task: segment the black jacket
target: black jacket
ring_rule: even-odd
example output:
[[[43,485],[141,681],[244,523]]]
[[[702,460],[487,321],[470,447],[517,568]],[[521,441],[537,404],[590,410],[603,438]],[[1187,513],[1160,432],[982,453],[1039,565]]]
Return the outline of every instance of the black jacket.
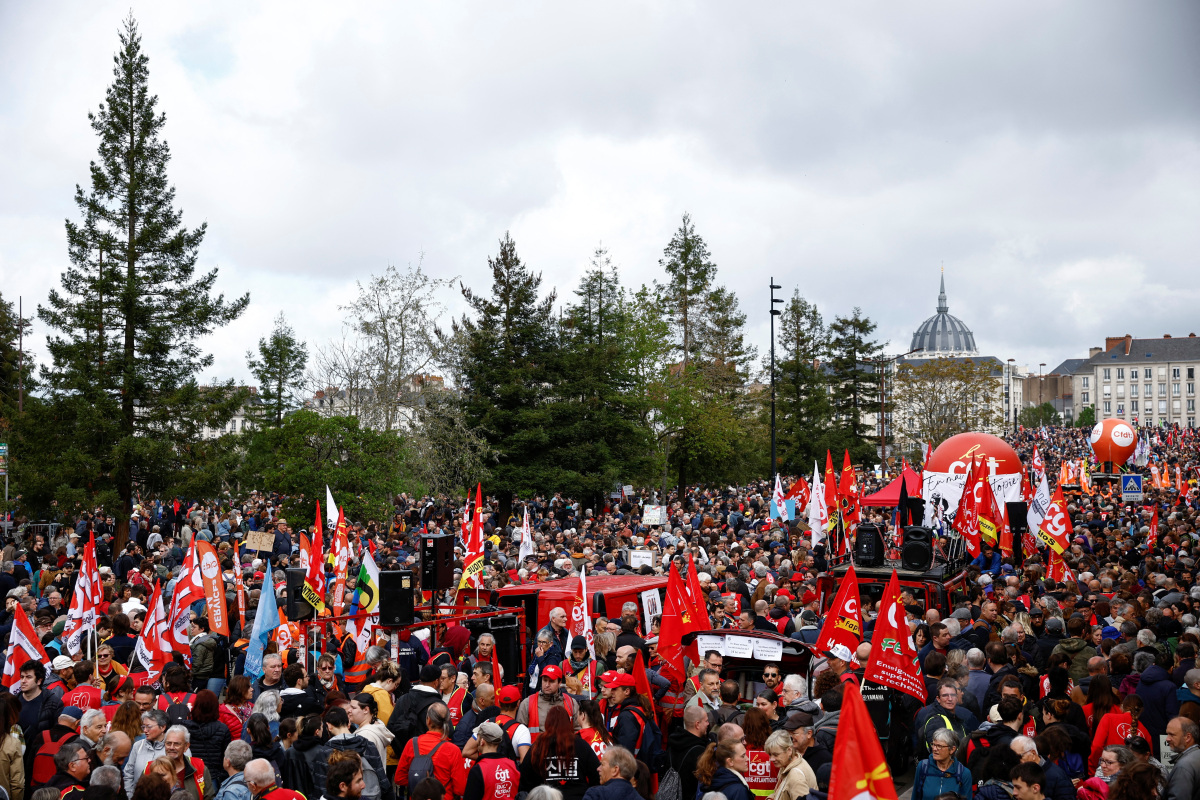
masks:
[[[427,692],[428,686],[420,690],[415,685],[412,690],[402,696],[397,703],[386,726],[395,736],[391,744],[392,751],[399,759],[405,745],[412,738],[425,730],[424,715],[431,704],[441,701],[441,695],[435,690]]]
[[[231,734],[227,725],[218,720],[201,724],[189,719],[184,722],[190,734],[190,747],[192,756],[202,760],[218,788],[227,775],[223,766],[225,749],[231,741]]]
[[[283,787],[301,793],[307,798],[314,798],[323,795],[325,790],[327,768],[331,749],[323,744],[317,737],[300,735],[284,755],[284,763],[280,765]]]
[[[1051,654],[1055,647],[1063,641],[1064,635],[1061,633],[1052,633],[1046,632],[1037,639],[1033,663],[1040,673],[1046,673],[1048,666],[1048,661]]]
[[[575,734],[573,759],[548,759],[547,764],[535,764],[531,758],[527,758],[519,765],[520,779],[519,790],[525,792],[531,791],[535,786],[546,784],[562,792],[564,800],[581,800],[587,789],[600,783],[598,771],[599,760],[589,744]],[[564,760],[567,763],[552,763]]]
[[[681,797],[688,800],[695,797],[697,782],[695,773],[698,760],[708,746],[708,740],[691,733],[680,726],[672,730],[667,743],[667,751],[670,764],[679,775],[682,791]]]

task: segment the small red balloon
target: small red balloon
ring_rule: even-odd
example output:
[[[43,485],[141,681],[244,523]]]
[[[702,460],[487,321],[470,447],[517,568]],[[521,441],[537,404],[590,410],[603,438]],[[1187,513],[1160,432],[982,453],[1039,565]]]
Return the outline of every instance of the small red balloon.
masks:
[[[1109,418],[1098,423],[1093,427],[1090,437],[1091,446],[1098,462],[1112,462],[1117,465],[1123,465],[1135,451],[1137,443],[1137,435],[1133,428],[1122,420]]]

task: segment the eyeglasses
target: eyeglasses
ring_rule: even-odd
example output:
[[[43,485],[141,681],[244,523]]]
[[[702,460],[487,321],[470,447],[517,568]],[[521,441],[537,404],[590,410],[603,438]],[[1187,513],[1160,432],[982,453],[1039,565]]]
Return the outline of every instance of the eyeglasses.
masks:
[[[943,743],[933,743],[929,746],[931,750],[937,749],[939,750],[943,749],[947,749],[951,746]]]
[[[1113,765],[1117,765],[1119,762],[1115,759],[1108,759],[1103,757],[1100,759],[1100,763],[1112,766]]]

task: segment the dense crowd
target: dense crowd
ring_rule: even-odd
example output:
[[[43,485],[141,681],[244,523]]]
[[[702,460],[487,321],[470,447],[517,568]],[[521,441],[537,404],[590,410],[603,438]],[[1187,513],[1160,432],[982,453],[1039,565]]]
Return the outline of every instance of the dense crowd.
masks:
[[[894,775],[906,775],[914,798],[1171,800],[1200,798],[1200,667],[1200,587],[1195,582],[1198,441],[1179,431],[1151,437],[1149,463],[1181,469],[1185,489],[1148,488],[1144,506],[1094,493],[1071,495],[1072,538],[1066,579],[1049,578],[1043,552],[1017,563],[990,552],[967,567],[965,590],[941,609],[903,598],[927,691],[927,702],[862,683],[879,599],[863,595],[864,632],[856,651],[836,646],[792,673],[766,662],[754,675],[728,670],[720,652],[697,652],[681,685],[664,678],[656,645],[660,621],[628,602],[618,619],[595,619],[595,653],[568,631],[567,609],[555,608],[529,645],[524,676],[497,674],[496,639],[452,623],[390,636],[381,630],[364,649],[339,625],[300,652],[296,628],[280,627],[262,659],[262,674],[245,674],[247,637],[262,591],[273,592],[285,608],[283,567],[299,566],[301,528],[279,514],[282,497],[256,493],[232,504],[148,502],[135,509],[126,546],[116,551],[114,518],[91,512],[54,531],[27,529],[4,547],[0,584],[6,595],[0,638],[6,645],[18,615],[26,615],[51,658],[5,666],[18,677],[13,694],[1,693],[0,788],[13,800],[81,796],[130,800],[348,798],[446,800],[579,800],[750,800],[753,794],[787,800],[827,791],[843,698],[851,683],[875,699],[871,712]],[[694,563],[713,629],[763,630],[813,645],[822,621],[817,579],[831,569],[832,557],[801,520],[789,524],[769,517],[770,484],[695,489],[667,498],[665,526],[641,524],[649,494],[615,497],[595,508],[558,496],[484,505],[483,598],[504,586],[588,574],[662,573]],[[151,682],[133,654],[156,583],[169,599],[188,551],[198,538],[214,543],[233,610],[237,570],[247,590],[245,631],[234,613],[230,638],[211,632],[203,600],[191,607],[189,659],[179,655]],[[462,570],[464,499],[399,496],[392,519],[353,523],[349,592],[367,551],[382,570],[417,566],[421,534],[451,533]],[[99,620],[74,654],[62,636],[84,545],[93,539],[104,591]],[[1052,479],[1060,461],[1087,457],[1087,430],[1057,428],[1017,433],[1009,439],[1027,463],[1036,443]],[[272,532],[273,550],[250,552],[240,543],[257,530]],[[890,527],[892,509],[866,509],[864,518]],[[529,514],[532,555],[519,556],[525,514]],[[884,477],[859,476],[863,494],[882,487]],[[633,550],[652,553],[652,564],[631,567]],[[766,769],[770,786],[747,778]]]

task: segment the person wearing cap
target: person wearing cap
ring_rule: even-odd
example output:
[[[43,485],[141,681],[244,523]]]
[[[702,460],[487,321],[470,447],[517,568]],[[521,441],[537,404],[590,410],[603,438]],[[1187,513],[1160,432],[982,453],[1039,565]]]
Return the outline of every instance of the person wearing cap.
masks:
[[[522,762],[531,745],[530,733],[527,727],[516,720],[517,707],[521,702],[520,688],[514,686],[504,686],[495,692],[496,704],[499,710],[493,721],[498,725],[504,733],[512,752],[516,757],[515,762]],[[478,739],[473,735],[463,748],[463,755],[469,759],[476,758],[478,751]]]
[[[582,695],[585,691],[585,685],[590,688],[590,693],[595,694],[598,686],[597,679],[596,661],[591,657],[586,638],[582,635],[573,637],[568,657],[562,662],[561,666],[568,691],[576,695]]]
[[[651,721],[636,690],[636,679],[629,673],[617,673],[609,683],[610,695],[608,715],[611,721],[610,727],[614,745],[622,747],[637,756],[641,755],[642,749],[647,742],[646,730]]]
[[[55,676],[46,686],[46,690],[53,693],[60,698],[75,687],[75,678],[74,669],[75,663],[71,657],[64,655],[54,656],[51,664],[51,668]]]
[[[1044,631],[1037,641],[1034,660],[1034,665],[1043,675],[1048,668],[1050,656],[1064,639],[1065,627],[1061,617],[1051,616],[1045,619]]]
[[[792,637],[807,644],[816,644],[820,632],[819,619],[816,613],[809,609],[804,609],[800,615],[800,627],[796,629]]]
[[[492,721],[485,721],[474,729],[478,757],[467,774],[462,800],[515,800],[518,792],[520,775],[517,764],[501,752],[505,734],[499,725]]]
[[[847,646],[843,644],[835,644],[825,653],[829,669],[837,675],[840,683],[850,683],[859,687],[859,680],[854,671],[853,655]]]
[[[562,706],[573,719],[576,707],[575,703],[563,688],[563,672],[561,667],[551,664],[543,668],[539,676],[539,690],[521,701],[516,714],[516,721],[528,727],[531,741],[536,741],[541,729],[540,723],[553,706]]]

